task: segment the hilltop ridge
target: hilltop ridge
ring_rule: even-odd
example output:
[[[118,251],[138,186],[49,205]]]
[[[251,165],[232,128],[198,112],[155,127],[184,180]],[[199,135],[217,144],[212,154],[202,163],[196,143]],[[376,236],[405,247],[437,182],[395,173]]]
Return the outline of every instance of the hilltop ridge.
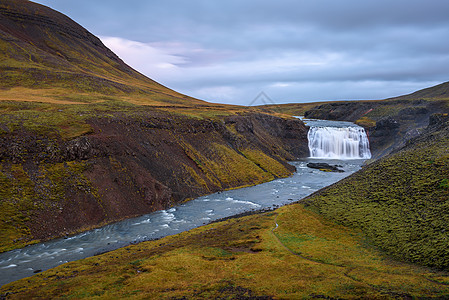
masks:
[[[396,97],[390,98],[388,99],[395,100],[449,100],[449,82],[445,82],[443,83],[416,91],[409,94],[404,95]]]
[[[45,95],[53,96],[50,101],[58,100],[55,96],[66,96],[65,100],[70,100],[69,92],[88,93],[91,97],[90,101],[98,100],[98,95],[115,95],[124,97],[132,94],[140,99],[143,104],[159,104],[163,103],[191,105],[207,103],[178,93],[164,86],[141,74],[130,67],[102,43],[100,39],[66,16],[45,6],[25,0],[5,0],[0,3],[0,86],[3,90],[0,99],[5,99],[20,100],[14,97],[13,93],[6,93],[7,90],[21,88],[22,94],[37,95],[32,90],[38,90]],[[34,97],[22,97],[22,100],[32,100]],[[39,97],[39,101],[44,101],[45,97]]]

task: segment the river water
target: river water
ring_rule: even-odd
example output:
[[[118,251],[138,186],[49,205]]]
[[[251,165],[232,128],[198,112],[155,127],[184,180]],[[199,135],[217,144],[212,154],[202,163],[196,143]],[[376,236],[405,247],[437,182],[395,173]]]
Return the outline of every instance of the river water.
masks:
[[[326,160],[327,163],[341,165],[345,172],[341,173],[324,172],[306,167],[308,162],[323,162],[323,160],[313,159],[308,159],[291,163],[298,169],[291,177],[277,180],[255,186],[217,193],[195,199],[179,206],[109,225],[68,238],[61,238],[0,254],[0,285],[33,275],[34,273],[52,268],[67,262],[77,260],[107,251],[113,250],[131,243],[160,238],[169,235],[175,234],[201,226],[215,220],[253,210],[273,208],[299,200],[322,188],[334,183],[360,169],[364,160],[360,159],[332,160]]]

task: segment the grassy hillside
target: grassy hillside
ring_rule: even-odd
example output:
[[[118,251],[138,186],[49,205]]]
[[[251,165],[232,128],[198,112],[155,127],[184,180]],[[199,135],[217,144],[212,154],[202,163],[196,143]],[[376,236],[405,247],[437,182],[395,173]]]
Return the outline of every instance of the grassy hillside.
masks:
[[[327,220],[297,204],[280,208],[274,212],[216,223],[174,236],[130,246],[101,255],[63,265],[35,276],[3,286],[0,290],[0,294],[8,295],[8,299],[25,298],[89,298],[106,299],[114,298],[203,299],[297,299],[356,298],[375,299],[449,296],[449,274],[390,260],[381,253],[367,246],[362,233]]]
[[[329,119],[344,120],[355,122],[360,122],[362,126],[371,127],[377,121],[383,118],[396,116],[400,112],[410,115],[409,109],[420,109],[428,107],[430,102],[441,102],[444,107],[448,110],[448,104],[444,105],[449,99],[449,81],[441,84],[427,88],[402,96],[381,100],[338,101],[328,101],[305,103],[296,103],[258,106],[259,109],[267,111],[273,111],[293,116],[300,116],[309,115],[313,118],[319,116],[312,113],[315,111],[322,114],[320,117]],[[434,105],[440,108],[438,104],[429,105]]]
[[[411,141],[400,151],[371,164],[356,174],[316,194],[307,201],[312,209],[329,218],[347,226],[362,230],[375,245],[397,258],[433,267],[449,270],[449,238],[447,230],[449,218],[449,126],[447,122],[416,139]]]
[[[0,94],[0,100],[7,100],[34,101],[56,103],[93,103],[104,100],[104,95],[133,103],[159,105],[198,104],[205,104],[205,102],[180,94],[161,85],[137,72],[128,66],[111,51],[103,45],[99,39],[67,17],[44,6],[25,0],[5,0],[0,3],[0,86],[2,90]]]
[[[322,102],[300,103],[296,103],[272,105],[266,105],[256,106],[256,108],[267,112],[278,113],[287,115],[292,116],[304,116],[306,112],[314,108],[319,105],[321,105],[325,103],[334,103],[331,101],[327,102]]]
[[[449,100],[449,82],[445,82],[435,86],[423,89],[412,93],[407,95],[396,97],[390,99],[407,100],[413,99],[428,100]]]

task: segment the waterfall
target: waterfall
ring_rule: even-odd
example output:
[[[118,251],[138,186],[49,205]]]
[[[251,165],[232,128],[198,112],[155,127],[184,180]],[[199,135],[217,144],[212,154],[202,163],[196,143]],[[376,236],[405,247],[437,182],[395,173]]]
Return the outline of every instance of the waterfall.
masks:
[[[342,127],[317,127],[311,126],[308,133],[308,141],[311,159],[312,158],[343,159],[367,159],[371,158],[371,153],[369,147],[369,142],[364,128],[358,126]]]

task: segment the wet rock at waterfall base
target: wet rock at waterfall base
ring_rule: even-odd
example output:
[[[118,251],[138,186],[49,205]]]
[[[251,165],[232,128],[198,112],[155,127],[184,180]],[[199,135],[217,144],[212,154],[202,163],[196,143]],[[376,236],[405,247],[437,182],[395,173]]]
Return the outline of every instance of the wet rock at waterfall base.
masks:
[[[340,170],[338,165],[330,165],[326,163],[309,163],[308,162],[307,167],[321,170],[327,172],[343,172],[345,171],[341,169]]]

